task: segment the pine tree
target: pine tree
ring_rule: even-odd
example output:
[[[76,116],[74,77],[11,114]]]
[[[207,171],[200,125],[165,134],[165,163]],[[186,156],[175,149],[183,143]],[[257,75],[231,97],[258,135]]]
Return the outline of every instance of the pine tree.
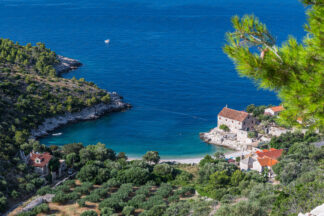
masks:
[[[253,80],[262,88],[271,90],[276,92],[282,101],[283,105],[286,109],[280,116],[280,121],[288,125],[293,125],[300,126],[297,121],[298,117],[302,119],[302,126],[307,126],[311,129],[324,129],[324,0],[302,0],[307,8],[307,23],[305,26],[306,35],[302,43],[298,43],[296,39],[291,37],[279,47],[275,40],[265,25],[259,21],[259,19],[252,15],[246,15],[240,18],[236,16],[232,18],[232,23],[235,30],[226,34],[227,40],[228,41],[223,50],[234,62],[237,70],[241,76],[247,77]]]

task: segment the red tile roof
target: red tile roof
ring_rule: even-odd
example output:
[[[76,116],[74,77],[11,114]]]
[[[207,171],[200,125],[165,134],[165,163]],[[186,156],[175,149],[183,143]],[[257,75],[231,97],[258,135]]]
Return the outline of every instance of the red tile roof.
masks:
[[[269,150],[266,149],[261,152],[259,151],[256,152],[257,156],[261,158],[264,157],[268,157],[273,159],[277,159],[282,155],[283,149],[276,149],[272,148]]]
[[[247,112],[234,110],[226,107],[224,107],[220,113],[218,115],[223,117],[235,120],[242,122],[243,121],[247,118],[249,114]]]
[[[284,107],[282,106],[274,106],[276,107],[271,107],[272,111],[275,112],[280,112],[284,110]]]
[[[275,159],[274,159],[267,157],[261,157],[263,158],[258,157],[257,159],[260,164],[262,167],[266,166],[271,167],[277,163],[279,162]]]
[[[262,151],[256,151],[257,157],[258,155],[257,159],[260,164],[262,167],[266,166],[271,167],[277,163],[278,163],[278,161],[277,159],[282,155],[283,149],[279,149],[271,148],[269,149],[271,150],[265,149]]]
[[[35,167],[44,167],[48,164],[52,157],[52,155],[51,155],[47,152],[45,153],[40,153],[42,154],[35,153],[31,153],[30,156],[30,164]],[[36,159],[38,158],[40,159],[40,163],[36,163]]]

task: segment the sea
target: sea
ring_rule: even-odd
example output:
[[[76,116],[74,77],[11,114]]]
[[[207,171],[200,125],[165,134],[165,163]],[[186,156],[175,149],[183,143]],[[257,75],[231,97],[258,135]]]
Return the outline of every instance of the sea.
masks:
[[[39,140],[47,145],[63,145],[68,143],[79,142],[88,145],[100,142],[118,152],[124,152],[130,157],[139,157],[149,150],[158,151],[162,158],[194,158],[219,151],[224,152],[229,150],[202,142],[199,137],[199,133],[208,131],[217,125],[217,115],[224,106],[243,111],[247,105],[279,104],[280,100],[274,92],[259,89],[255,82],[239,76],[232,61],[223,53],[222,48],[226,42],[225,33],[231,31],[231,17],[235,15],[253,14],[265,23],[280,45],[291,35],[301,41],[306,34],[302,26],[306,23],[305,8],[299,0],[133,0],[14,0],[0,0],[0,37],[17,41],[22,44],[41,42],[58,54],[79,60],[83,63],[82,67],[62,76],[69,78],[84,78],[97,84],[100,88],[117,92],[124,97],[124,101],[133,105],[132,109],[122,112],[109,114],[97,120],[81,122],[67,125],[52,132],[63,134],[59,136],[50,135]],[[108,44],[103,41],[109,40]]]

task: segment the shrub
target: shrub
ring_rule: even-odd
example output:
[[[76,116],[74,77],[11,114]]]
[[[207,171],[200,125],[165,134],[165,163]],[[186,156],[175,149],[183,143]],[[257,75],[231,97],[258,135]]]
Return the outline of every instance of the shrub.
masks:
[[[41,204],[35,207],[32,211],[36,214],[44,213],[49,212],[50,209],[49,208],[48,204],[44,203]]]
[[[135,210],[136,209],[132,206],[125,206],[122,211],[122,213],[126,216],[130,216],[134,214]]]
[[[95,211],[91,210],[89,210],[84,212],[80,215],[83,216],[97,216],[98,215]]]
[[[130,200],[129,200],[127,204],[131,206],[133,206],[137,208],[139,208],[142,204],[143,203],[145,202],[146,198],[147,197],[143,194],[139,194],[135,196]]]
[[[220,129],[226,132],[229,132],[230,130],[228,126],[223,124],[219,126]]]
[[[52,192],[52,190],[50,186],[43,186],[45,187],[41,187],[37,192],[37,195],[41,195],[41,196]]]
[[[256,131],[252,131],[248,132],[248,138],[256,138],[258,135]]]
[[[77,192],[73,191],[72,193],[67,194],[69,199],[69,200],[73,200],[74,201],[80,198],[81,196],[82,195]]]
[[[170,203],[174,202],[178,202],[180,200],[180,196],[177,194],[175,194],[173,195],[168,198],[168,202]]]
[[[164,198],[168,197],[172,192],[172,186],[166,183],[162,183],[161,185],[155,193],[155,195],[158,195],[163,197]]]
[[[77,202],[77,203],[79,206],[80,207],[85,207],[86,205],[86,201],[83,197],[82,199],[78,199]]]
[[[149,170],[144,168],[136,167],[131,167],[131,168],[118,172],[118,177],[117,177],[120,182],[127,183],[133,183],[136,185],[141,185],[146,183],[150,176]]]
[[[56,202],[62,204],[68,201],[69,199],[69,195],[64,193],[65,192],[59,191],[58,191],[53,198],[53,200],[51,201]]]
[[[64,185],[66,185],[71,188],[75,187],[75,185],[76,185],[74,180],[68,180],[64,182]]]
[[[154,206],[160,205],[164,205],[165,203],[165,201],[164,201],[162,196],[160,195],[155,195],[151,197],[149,197],[149,198],[146,202],[142,203],[140,207],[144,209],[150,209]]]
[[[91,193],[90,195],[86,196],[86,200],[92,202],[94,202],[95,203],[100,201],[100,196],[99,195],[95,193]]]
[[[167,207],[164,203],[163,205],[158,205],[154,206],[150,209],[147,212],[146,210],[144,215],[147,216],[160,216],[164,215],[164,213]]]
[[[146,196],[149,195],[151,186],[147,185],[143,185],[145,186],[141,186],[137,191],[136,189],[136,193],[135,191],[136,195],[138,195],[142,194]]]
[[[176,191],[175,194],[179,195],[183,197],[194,194],[195,192],[195,191],[194,187],[190,186],[185,186],[181,188],[182,189]]]
[[[166,210],[164,214],[164,216],[176,216],[189,215],[190,209],[190,204],[187,202],[182,201],[175,203],[171,203],[171,204]]]
[[[105,208],[101,209],[101,216],[110,216],[114,214],[114,209],[107,207],[103,207]]]
[[[173,180],[174,178],[174,171],[173,167],[168,164],[157,164],[156,166],[155,164],[153,171],[154,175],[159,179],[157,180],[168,181]]]
[[[65,184],[58,186],[54,189],[57,191],[61,191],[65,193],[71,192],[70,191],[70,187],[67,185],[63,185]]]

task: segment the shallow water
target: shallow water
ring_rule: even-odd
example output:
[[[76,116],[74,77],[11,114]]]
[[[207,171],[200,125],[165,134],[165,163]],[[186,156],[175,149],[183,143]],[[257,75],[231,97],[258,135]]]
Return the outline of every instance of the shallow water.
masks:
[[[173,0],[155,1],[141,0],[107,1],[73,0],[69,1],[51,0],[9,0],[0,2],[0,27],[1,37],[8,38],[22,43],[42,41],[59,54],[80,60],[84,65],[79,69],[64,76],[70,78],[74,76],[95,82],[99,87],[120,93],[134,108],[126,112],[110,114],[98,120],[83,122],[66,126],[53,133],[62,132],[62,136],[49,136],[40,140],[42,143],[61,145],[72,142],[81,142],[85,144],[94,144],[100,141],[117,151],[123,151],[132,156],[138,156],[149,150],[158,150],[163,157],[195,157],[225,149],[204,143],[199,140],[199,132],[207,131],[216,125],[217,113],[227,104],[230,108],[243,109],[249,104],[276,104],[280,102],[272,92],[258,90],[251,81],[238,76],[232,63],[221,50],[225,42],[224,33],[231,30],[230,17],[236,14],[240,15],[253,13],[265,23],[280,43],[290,34],[295,35],[300,40],[304,34],[302,26],[305,21],[304,8],[298,0],[247,0],[243,1],[235,0]],[[108,45],[103,42],[107,39],[111,40]]]

